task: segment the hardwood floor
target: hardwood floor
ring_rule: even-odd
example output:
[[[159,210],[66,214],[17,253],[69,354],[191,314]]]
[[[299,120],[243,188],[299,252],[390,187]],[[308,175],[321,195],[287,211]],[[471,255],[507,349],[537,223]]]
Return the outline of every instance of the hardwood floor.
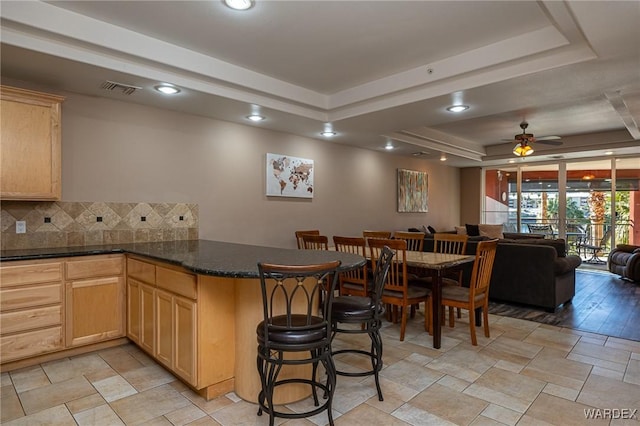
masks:
[[[541,323],[633,340],[640,341],[640,284],[627,281],[607,272],[590,269],[577,269],[576,274],[576,294],[571,304],[558,308],[556,312],[552,313],[526,306],[490,302],[490,313],[516,318],[525,319]]]

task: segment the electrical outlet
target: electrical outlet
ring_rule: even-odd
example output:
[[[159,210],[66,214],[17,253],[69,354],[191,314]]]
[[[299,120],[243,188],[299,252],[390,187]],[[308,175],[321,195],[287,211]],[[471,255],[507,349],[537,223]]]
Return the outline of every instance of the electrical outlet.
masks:
[[[26,233],[26,221],[16,221],[16,234],[21,234]]]

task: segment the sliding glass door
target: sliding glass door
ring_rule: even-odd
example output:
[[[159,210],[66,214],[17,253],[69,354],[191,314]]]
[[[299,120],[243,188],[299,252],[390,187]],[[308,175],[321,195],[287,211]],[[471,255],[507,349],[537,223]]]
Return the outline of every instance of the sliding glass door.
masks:
[[[544,234],[547,238],[565,238],[569,252],[580,254],[586,261],[590,257],[599,260],[616,244],[629,244],[640,245],[640,158],[604,159],[600,160],[565,162],[541,165],[522,165],[485,169],[484,180],[484,208],[482,214],[484,223],[504,224],[506,232],[524,232]],[[601,248],[585,250],[587,246]]]

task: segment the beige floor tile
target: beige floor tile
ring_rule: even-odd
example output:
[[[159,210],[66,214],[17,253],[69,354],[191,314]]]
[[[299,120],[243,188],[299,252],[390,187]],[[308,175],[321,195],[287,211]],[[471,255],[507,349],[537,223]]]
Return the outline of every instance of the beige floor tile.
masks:
[[[380,383],[383,395],[383,401],[378,400],[377,392],[366,401],[367,404],[387,413],[390,413],[417,395],[418,391],[402,385],[380,376]],[[373,376],[362,381],[363,385],[371,387],[375,390],[375,384]],[[340,385],[338,382],[338,389]]]
[[[540,326],[525,338],[522,342],[543,346],[569,352],[579,340],[580,336],[565,333]]]
[[[463,393],[501,406],[521,413],[525,412],[529,405],[537,396],[545,386],[545,382],[532,378],[524,380],[522,376],[508,371],[496,368],[492,368],[476,381],[467,388]]]
[[[434,360],[428,364],[428,368],[441,372],[468,382],[472,382],[479,378],[482,374],[495,365],[498,360],[481,352],[470,350],[460,349]]]
[[[190,404],[189,400],[182,395],[169,385],[164,385],[117,400],[110,404],[119,417],[127,424],[136,424],[144,422],[186,406]]]
[[[471,424],[470,422],[470,426],[503,426],[506,424],[487,417],[481,415],[476,418]]]
[[[455,426],[455,424],[419,408],[412,406],[409,402],[391,413],[392,416],[409,424],[417,426],[421,425]]]
[[[108,426],[112,426],[125,425],[121,420],[111,408],[111,407],[105,404],[86,410],[80,412],[74,415],[74,417],[79,426],[97,426],[101,425]]]
[[[217,426],[221,424],[219,423],[209,416],[205,416],[207,417],[204,417],[189,423],[188,425],[191,426]]]
[[[11,378],[8,372],[2,372],[0,375],[0,387],[3,387],[9,385],[13,385]]]
[[[578,390],[581,389],[591,370],[591,366],[583,363],[558,357],[542,357],[534,359],[522,370],[521,374],[551,383],[564,387]]]
[[[377,395],[377,391],[373,383],[363,382],[361,378],[339,376],[334,394],[333,405],[333,409],[341,413],[345,413],[351,410],[355,407],[365,402],[371,398]],[[313,400],[308,397],[306,406],[304,410],[312,408],[307,404]],[[291,404],[287,406],[297,412],[295,408],[295,404]]]
[[[610,378],[622,381],[624,377],[624,371],[616,371],[601,367],[597,366],[593,366],[591,373],[591,375],[596,375]]]
[[[446,375],[436,382],[438,384],[447,387],[458,392],[463,392],[470,384],[470,382],[448,375]]]
[[[577,399],[577,402],[599,408],[640,408],[640,387],[636,385],[605,377],[591,375],[587,380]]]
[[[144,365],[125,350],[119,347],[99,351],[99,354],[114,370],[120,374],[139,368],[145,367]]]
[[[45,373],[41,366],[34,366],[10,372],[10,375],[13,385],[18,393],[45,386],[51,383]]]
[[[2,424],[5,426],[27,426],[42,425],[71,426],[78,426],[71,414],[64,405],[58,405],[30,415],[13,420]]]
[[[163,368],[156,364],[157,365],[148,365],[141,368],[135,369],[122,373],[122,375],[127,381],[132,386],[138,391],[142,391],[165,384],[175,381],[177,379],[173,375]]]
[[[169,420],[165,417],[164,416],[160,416],[140,423],[140,426],[173,426]]]
[[[103,397],[98,393],[71,401],[67,402],[66,405],[68,409],[72,414],[76,414],[82,411],[98,407],[98,406],[107,404]]]
[[[87,376],[92,375],[106,371],[113,371],[105,361],[101,357],[94,353],[94,354],[87,355],[50,362],[41,365],[52,383],[63,381],[83,375]]]
[[[527,416],[547,422],[554,425],[573,426],[581,426],[587,424],[596,426],[609,424],[608,420],[604,421],[595,419],[586,419],[585,414],[585,409],[592,408],[586,405],[544,393],[542,393],[534,402],[526,412]]]
[[[418,391],[421,391],[438,380],[445,375],[440,372],[426,368],[417,369],[415,364],[403,360],[387,367],[380,372],[381,376],[398,383]]]
[[[640,385],[640,360],[634,360],[629,361],[624,377],[624,382],[631,383],[636,385]]]
[[[498,360],[494,366],[494,367],[498,368],[516,373],[520,373],[524,368],[527,364],[519,364],[503,360]]]
[[[96,393],[94,388],[83,376],[75,378],[41,387],[24,392],[18,394],[26,414],[31,414],[75,400]]]
[[[423,410],[456,424],[468,424],[482,412],[489,405],[486,401],[461,393],[440,385],[434,384],[420,393],[408,403],[408,404]]]
[[[196,406],[192,404],[186,406],[179,409],[166,414],[165,413],[165,417],[170,421],[172,425],[178,426],[182,426],[190,423],[203,417],[207,417],[207,414]]]
[[[542,350],[542,346],[535,344],[529,344],[522,341],[510,338],[506,336],[500,336],[493,341],[485,348],[480,352],[489,354],[494,357],[516,363],[526,363],[535,357]]]
[[[352,426],[357,426],[361,425],[366,426],[391,426],[398,425],[396,426],[406,425],[404,422],[396,418],[391,415],[372,406],[364,404],[347,413],[334,420],[336,425]]]
[[[631,351],[603,346],[602,346],[579,342],[575,346],[571,352],[571,354],[578,354],[600,359],[607,361],[625,364],[630,360]]]
[[[233,404],[232,400],[225,396],[221,396],[208,401],[202,397],[191,390],[187,389],[189,390],[181,391],[182,395],[203,411],[208,414],[210,414],[216,411]]]
[[[257,406],[243,401],[238,403],[226,406],[210,414],[212,418],[222,425],[240,425],[244,424],[251,425],[269,425],[269,417],[267,413],[263,413],[262,416],[257,416]],[[283,419],[276,419],[276,424],[279,424],[283,423]],[[283,411],[283,407],[279,407],[276,409]]]
[[[24,412],[17,394],[14,387],[10,385],[2,386],[0,401],[0,423],[4,423],[11,420],[24,416]]]
[[[110,403],[117,400],[136,394],[138,391],[126,381],[124,377],[118,375],[101,380],[93,383],[93,385],[106,401]]]
[[[567,357],[567,359],[580,362],[586,364],[599,367],[606,369],[623,373],[625,372],[627,364],[625,362],[624,364],[605,360],[585,355],[570,353]]]
[[[543,392],[551,395],[566,399],[574,402],[579,394],[579,390],[565,387],[557,385],[552,383],[548,383],[543,390]]]
[[[522,416],[522,414],[494,404],[489,404],[482,413],[482,417],[488,418],[505,425],[516,425],[519,420]]]
[[[614,337],[608,337],[605,346],[610,348],[626,350],[637,353],[640,353],[640,341],[634,341],[622,339]]]

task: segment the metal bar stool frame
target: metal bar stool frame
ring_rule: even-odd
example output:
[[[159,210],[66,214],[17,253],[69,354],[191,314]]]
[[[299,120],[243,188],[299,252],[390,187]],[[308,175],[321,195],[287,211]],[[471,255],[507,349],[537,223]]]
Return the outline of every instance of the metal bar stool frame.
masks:
[[[370,358],[372,367],[370,371],[358,372],[349,372],[336,370],[337,375],[356,377],[374,375],[379,401],[384,401],[379,379],[379,373],[383,365],[382,357],[383,349],[383,343],[380,335],[381,321],[385,311],[384,304],[381,303],[381,297],[394,254],[392,250],[385,246],[382,250],[377,262],[374,274],[374,286],[370,295],[366,297],[358,296],[341,296],[334,299],[334,306],[332,312],[332,326],[333,330],[331,341],[333,341],[337,333],[356,334],[368,334],[371,340],[371,346],[369,351],[353,348],[342,349],[331,352],[332,356],[347,353],[364,355]],[[341,328],[338,324],[358,324],[363,326],[356,328]]]
[[[333,426],[332,403],[336,380],[336,374],[330,348],[331,334],[331,309],[334,291],[337,285],[340,260],[326,263],[311,265],[282,265],[263,263],[258,263],[263,304],[264,320],[256,327],[258,345],[257,366],[262,388],[258,395],[258,416],[265,412],[269,413],[269,425],[273,426],[276,417],[289,419],[306,418],[327,410],[329,424]],[[276,387],[292,383],[302,383],[310,386],[315,408],[306,412],[296,413],[277,411],[273,402]],[[299,377],[279,379],[279,374],[285,365],[312,364],[311,378]],[[318,364],[322,364],[326,373],[326,383],[320,382],[317,374]],[[309,352],[309,357],[287,359],[283,354],[292,352],[299,354]],[[318,300],[323,291],[325,302],[322,307],[322,316],[316,316]],[[326,401],[320,406],[318,399],[318,389],[322,390]]]

